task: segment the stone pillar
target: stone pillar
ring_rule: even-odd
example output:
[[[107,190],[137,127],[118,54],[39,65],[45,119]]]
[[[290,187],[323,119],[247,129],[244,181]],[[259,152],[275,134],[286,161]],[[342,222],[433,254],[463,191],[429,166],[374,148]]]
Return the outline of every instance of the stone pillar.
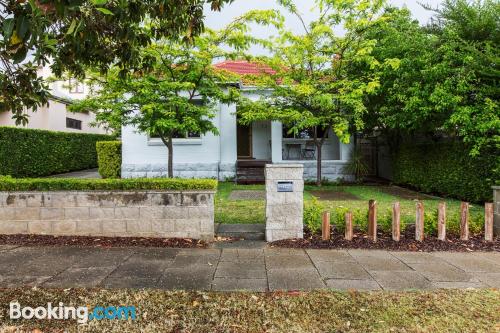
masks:
[[[270,242],[284,239],[299,238],[303,238],[303,192],[304,188],[303,173],[303,165],[299,164],[268,164],[265,171],[266,181],[266,240]]]
[[[498,236],[499,234],[500,236],[500,186],[493,186],[494,196],[493,200],[494,204],[494,235]]]
[[[283,156],[282,149],[282,135],[283,137],[282,128],[282,123],[276,121],[272,121],[274,122],[271,122],[271,146],[272,162],[274,163],[278,163],[282,161],[283,159],[282,154]]]

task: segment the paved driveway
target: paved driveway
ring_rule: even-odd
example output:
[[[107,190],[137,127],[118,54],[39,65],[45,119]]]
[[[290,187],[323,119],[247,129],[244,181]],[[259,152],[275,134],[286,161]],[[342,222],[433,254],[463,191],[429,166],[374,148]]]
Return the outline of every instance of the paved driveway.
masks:
[[[90,287],[113,288],[142,288],[208,290],[250,290],[257,291],[330,289],[392,290],[446,288],[475,288],[500,287],[500,253],[449,253],[445,252],[427,253],[376,251],[358,250],[301,250],[268,248],[260,249],[170,249],[148,248],[113,248],[109,249],[86,247],[28,247],[0,246],[0,287],[40,286],[49,288]]]

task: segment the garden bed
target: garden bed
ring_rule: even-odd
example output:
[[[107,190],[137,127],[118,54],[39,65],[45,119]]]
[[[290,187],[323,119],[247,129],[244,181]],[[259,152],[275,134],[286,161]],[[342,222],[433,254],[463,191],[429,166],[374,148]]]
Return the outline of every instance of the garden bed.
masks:
[[[67,246],[120,247],[147,247],[170,248],[207,248],[207,243],[200,240],[185,238],[162,238],[140,237],[101,237],[79,236],[64,236],[36,235],[17,234],[13,235],[0,235],[0,245],[38,246]]]
[[[414,228],[408,227],[402,234],[399,242],[393,241],[391,234],[379,231],[377,234],[377,241],[373,242],[367,235],[366,232],[356,231],[352,241],[344,240],[344,234],[334,233],[332,229],[332,236],[330,241],[323,241],[320,235],[311,233],[307,228],[304,232],[304,239],[293,239],[277,241],[269,244],[274,247],[295,248],[330,249],[374,249],[398,251],[413,251],[422,252],[445,251],[467,252],[482,251],[495,251],[500,252],[500,237],[496,237],[493,242],[484,242],[484,235],[471,235],[469,241],[463,241],[457,236],[453,235],[449,235],[445,241],[441,241],[433,236],[426,237],[422,243],[414,239]]]

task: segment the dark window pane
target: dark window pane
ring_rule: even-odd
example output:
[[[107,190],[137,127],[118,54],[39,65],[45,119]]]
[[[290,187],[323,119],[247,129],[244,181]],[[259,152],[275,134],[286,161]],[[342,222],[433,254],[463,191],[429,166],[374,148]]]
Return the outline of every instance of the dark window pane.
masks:
[[[66,120],[66,127],[69,128],[81,130],[82,128],[82,121],[67,117]]]

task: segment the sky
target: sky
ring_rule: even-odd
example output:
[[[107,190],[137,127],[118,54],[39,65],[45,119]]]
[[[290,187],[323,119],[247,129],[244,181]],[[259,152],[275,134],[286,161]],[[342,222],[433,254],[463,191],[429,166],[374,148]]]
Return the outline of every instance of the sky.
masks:
[[[235,0],[233,3],[224,7],[221,12],[212,12],[206,9],[206,16],[205,23],[206,27],[213,29],[220,29],[232,21],[232,20],[250,10],[257,9],[280,9],[275,0]],[[406,6],[412,13],[414,17],[422,24],[426,24],[432,15],[432,13],[424,9],[419,3],[431,4],[434,8],[439,5],[442,0],[388,0],[388,3],[399,7]],[[311,11],[314,1],[310,0],[295,0],[295,3],[306,21],[310,20],[315,18],[315,13]],[[294,32],[299,33],[302,31],[298,19],[291,15],[286,15],[286,23]],[[252,34],[258,37],[264,38],[273,34],[268,28],[256,26],[252,26]],[[255,47],[250,50],[254,55],[265,53],[260,47]]]

